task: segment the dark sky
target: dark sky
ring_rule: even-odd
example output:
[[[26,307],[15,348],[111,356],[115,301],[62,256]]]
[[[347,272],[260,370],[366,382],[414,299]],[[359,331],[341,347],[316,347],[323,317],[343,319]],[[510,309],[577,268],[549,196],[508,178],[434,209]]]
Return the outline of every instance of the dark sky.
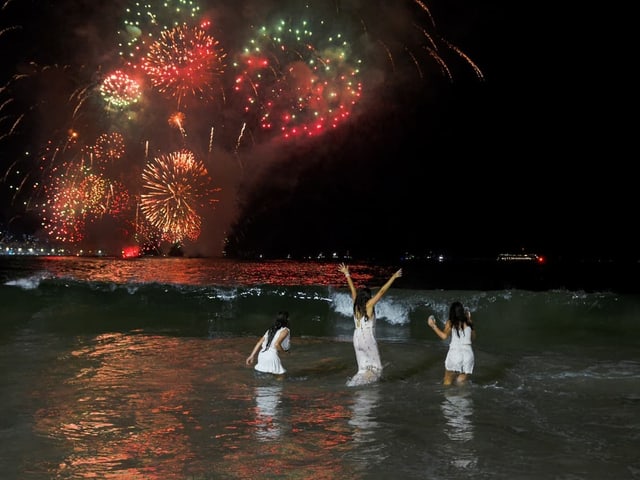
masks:
[[[522,249],[538,251],[551,255],[608,257],[636,255],[631,223],[635,220],[635,188],[624,128],[619,113],[622,96],[599,49],[592,21],[568,6],[524,4],[506,0],[439,0],[425,3],[435,26],[417,1],[336,1],[306,2],[350,27],[345,30],[372,60],[362,71],[364,94],[350,121],[319,137],[291,142],[263,138],[249,127],[239,148],[235,148],[240,124],[233,108],[225,111],[192,107],[186,114],[202,119],[187,132],[204,144],[212,125],[216,132],[215,155],[209,155],[207,167],[221,189],[214,213],[204,216],[201,238],[184,246],[194,253],[216,254],[225,236],[235,252],[281,256],[337,252],[370,257],[393,257],[405,252],[420,254],[435,251],[468,255],[489,255]],[[25,145],[37,152],[66,125],[54,113],[69,97],[61,94],[70,88],[29,70],[28,64],[67,66],[62,82],[94,81],[115,65],[114,33],[119,27],[127,1],[121,0],[98,8],[92,1],[38,2],[11,0],[2,4],[0,44],[13,46],[2,62],[5,83],[16,73],[29,72],[35,92],[18,91],[10,81],[2,94],[20,107],[6,106],[0,132],[8,132],[22,110],[26,113],[21,128],[0,140],[4,181],[0,186],[4,205],[2,223],[10,229],[37,231],[38,212],[23,212],[10,189],[15,168],[8,168]],[[240,43],[242,28],[269,16],[279,2],[202,2],[202,10],[219,25],[219,39],[231,53]],[[451,74],[449,79],[428,56],[421,27],[431,35]],[[156,104],[146,110],[148,125],[160,131],[149,119],[164,115],[167,109]],[[438,39],[456,47],[482,71],[481,79],[470,65]],[[132,162],[126,171],[137,176],[141,167]],[[383,46],[389,49],[393,59],[385,63]],[[295,11],[303,2],[290,2],[286,8]]]

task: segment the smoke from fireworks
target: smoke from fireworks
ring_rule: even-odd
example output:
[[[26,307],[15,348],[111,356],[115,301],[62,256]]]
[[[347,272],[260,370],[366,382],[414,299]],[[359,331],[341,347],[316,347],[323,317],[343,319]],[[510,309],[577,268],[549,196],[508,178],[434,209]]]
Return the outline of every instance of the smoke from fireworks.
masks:
[[[34,215],[52,240],[81,244],[87,228],[109,215],[136,228],[127,242],[144,229],[144,237],[174,242],[199,239],[202,221],[216,189],[211,189],[207,170],[221,166],[220,157],[235,157],[242,172],[255,173],[258,162],[266,162],[263,155],[252,155],[262,144],[276,148],[292,137],[301,141],[337,129],[368,111],[378,90],[407,86],[397,79],[423,80],[432,71],[450,80],[454,77],[448,63],[452,54],[482,80],[482,72],[462,50],[438,34],[433,16],[422,0],[343,2],[316,0],[303,4],[297,1],[268,3],[241,2],[238,6],[213,6],[206,12],[193,0],[124,0],[129,7],[118,15],[114,45],[105,37],[90,37],[101,42],[76,42],[77,49],[60,49],[70,56],[62,62],[51,61],[47,49],[37,48],[12,71],[6,70],[0,90],[0,147],[21,153],[8,156],[0,178],[11,206],[25,215]],[[0,32],[0,42],[13,41],[24,29],[9,25]],[[73,40],[83,29],[65,28],[58,37],[62,40]],[[42,4],[42,18],[55,18],[56,7]],[[44,20],[51,29],[66,22]],[[213,37],[210,18],[217,19]],[[206,166],[195,157],[205,157]],[[235,178],[227,183],[243,184]],[[227,57],[234,62],[227,69]],[[7,11],[15,6],[6,2]]]

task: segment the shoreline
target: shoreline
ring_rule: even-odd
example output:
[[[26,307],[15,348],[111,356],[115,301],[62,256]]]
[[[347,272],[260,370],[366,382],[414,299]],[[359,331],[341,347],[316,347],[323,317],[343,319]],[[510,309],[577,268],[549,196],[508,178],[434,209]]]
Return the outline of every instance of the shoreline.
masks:
[[[517,289],[534,291],[561,290],[593,292],[614,292],[624,294],[640,294],[640,261],[613,261],[558,259],[547,260],[543,262],[527,261],[499,261],[494,258],[462,258],[402,259],[393,261],[389,259],[383,261],[347,259],[348,263],[373,265],[384,269],[403,268],[403,280],[395,287],[405,289],[448,290],[504,290]],[[208,259],[242,263],[246,262],[265,263],[276,262],[309,263],[337,263],[346,259],[287,259],[288,258],[238,259],[223,257],[174,257],[146,256],[129,259],[115,256],[67,255],[0,255],[0,259],[10,260],[80,258],[130,262],[162,260],[181,260]]]

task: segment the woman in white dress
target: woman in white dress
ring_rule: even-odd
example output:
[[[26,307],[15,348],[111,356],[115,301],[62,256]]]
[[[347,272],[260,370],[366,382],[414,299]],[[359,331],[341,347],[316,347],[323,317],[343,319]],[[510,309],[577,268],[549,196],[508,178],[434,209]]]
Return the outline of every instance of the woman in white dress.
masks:
[[[279,354],[281,352],[287,352],[290,347],[290,341],[289,314],[285,310],[277,313],[274,323],[256,343],[251,354],[246,360],[247,365],[253,364],[257,357],[257,361],[254,367],[256,371],[281,375],[286,373],[286,369],[282,365]]]
[[[345,275],[350,290],[353,303],[354,327],[353,341],[358,369],[357,373],[347,381],[347,386],[356,386],[363,385],[378,381],[381,377],[383,369],[378,348],[375,332],[376,317],[375,312],[375,306],[396,279],[402,276],[402,268],[396,271],[374,296],[368,287],[363,287],[356,289],[347,266],[343,262],[339,267],[339,271]]]
[[[450,342],[448,351],[445,361],[445,371],[443,385],[450,385],[454,383],[461,384],[465,383],[468,377],[473,371],[475,360],[472,343],[476,335],[472,320],[470,311],[462,306],[462,302],[456,301],[451,304],[449,314],[449,319],[445,322],[444,329],[439,328],[433,315],[428,316],[428,324],[441,339],[444,340],[450,337]]]

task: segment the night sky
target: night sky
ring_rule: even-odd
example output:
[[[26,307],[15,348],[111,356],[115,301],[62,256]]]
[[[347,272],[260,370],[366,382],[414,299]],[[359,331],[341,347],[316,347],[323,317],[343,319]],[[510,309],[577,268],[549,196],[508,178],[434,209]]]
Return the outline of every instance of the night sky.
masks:
[[[31,187],[38,174],[38,161],[24,159],[25,149],[41,155],[49,140],[60,142],[70,125],[83,126],[86,139],[118,126],[137,149],[148,138],[158,154],[188,145],[202,158],[217,188],[215,205],[204,212],[200,237],[183,242],[187,254],[219,255],[226,237],[228,251],[239,255],[306,256],[334,252],[367,258],[439,252],[455,255],[491,256],[506,251],[536,251],[547,255],[599,258],[636,257],[633,227],[637,202],[627,137],[630,133],[619,118],[623,98],[600,47],[590,20],[567,7],[532,5],[509,1],[438,0],[425,3],[429,14],[416,1],[310,1],[308,11],[339,24],[353,47],[352,55],[365,59],[360,74],[364,90],[348,121],[314,138],[287,140],[264,134],[254,122],[241,131],[242,119],[232,94],[233,75],[221,80],[223,92],[210,102],[184,101],[186,137],[167,126],[166,118],[174,106],[156,92],[148,92],[135,122],[123,123],[113,114],[88,117],[69,113],[70,93],[79,87],[98,84],[104,73],[120,66],[116,43],[128,2],[120,0],[101,7],[91,1],[43,1],[9,0],[0,9],[0,42],[3,52],[0,130],[2,229],[14,233],[43,234]],[[230,60],[246,39],[248,26],[267,20],[279,8],[295,18],[304,2],[202,1],[199,5]],[[82,241],[91,246],[116,250],[132,240],[130,230],[118,216],[87,223]],[[118,174],[132,191],[145,163],[132,155]],[[429,59],[427,38],[432,38],[447,72]],[[17,196],[14,189],[27,171],[28,178]],[[457,47],[471,62],[445,45]],[[211,131],[216,130],[212,150],[209,143]],[[29,81],[15,80],[22,73]]]

